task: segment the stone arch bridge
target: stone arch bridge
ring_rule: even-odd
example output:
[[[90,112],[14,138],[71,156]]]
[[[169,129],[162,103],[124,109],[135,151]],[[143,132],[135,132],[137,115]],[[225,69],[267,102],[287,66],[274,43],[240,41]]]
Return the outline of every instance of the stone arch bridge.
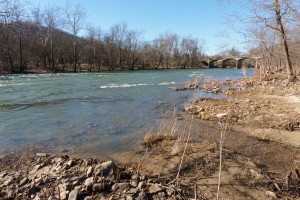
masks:
[[[248,63],[250,63],[256,67],[257,69],[258,61],[261,57],[229,57],[231,58],[213,59],[210,58],[206,60],[202,60],[201,63],[205,64],[209,68],[215,68],[217,67],[222,68],[226,68],[227,66],[231,66],[231,67],[239,69],[240,68],[243,66],[245,60],[248,60]]]

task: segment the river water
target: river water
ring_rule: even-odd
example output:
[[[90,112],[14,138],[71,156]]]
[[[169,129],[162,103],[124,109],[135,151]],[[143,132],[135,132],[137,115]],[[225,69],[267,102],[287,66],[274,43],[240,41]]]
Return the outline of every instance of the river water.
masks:
[[[119,72],[91,73],[45,74],[0,75],[0,154],[5,154],[36,146],[51,152],[63,152],[97,154],[101,152],[111,152],[116,153],[130,151],[141,141],[148,130],[156,128],[162,116],[163,112],[199,96],[210,96],[199,91],[190,91],[174,92],[169,88],[176,87],[183,87],[185,82],[200,77],[205,78],[213,78],[222,80],[239,78],[243,77],[241,70],[235,69],[184,69],[180,70],[166,70]],[[248,69],[248,75],[252,75],[254,70]]]

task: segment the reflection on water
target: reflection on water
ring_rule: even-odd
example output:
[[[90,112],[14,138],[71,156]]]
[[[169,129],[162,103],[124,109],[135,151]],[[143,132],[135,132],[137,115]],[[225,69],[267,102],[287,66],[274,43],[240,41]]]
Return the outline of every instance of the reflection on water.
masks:
[[[143,137],[150,128],[155,129],[163,112],[192,98],[196,98],[200,95],[209,95],[196,91],[173,92],[170,87],[182,87],[185,81],[201,76],[222,79],[230,79],[242,77],[240,70],[232,69],[206,69],[194,70],[170,70],[99,73],[45,74],[36,75],[32,74],[0,76],[0,154],[16,151],[34,145],[40,145],[44,149],[55,152],[66,151],[77,153],[83,152],[96,154],[101,151],[110,152],[120,152],[131,150]]]

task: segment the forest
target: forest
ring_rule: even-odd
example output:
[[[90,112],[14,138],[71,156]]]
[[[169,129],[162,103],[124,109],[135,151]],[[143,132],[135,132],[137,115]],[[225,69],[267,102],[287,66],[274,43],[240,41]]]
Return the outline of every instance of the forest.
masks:
[[[249,9],[249,15],[232,14],[228,18],[228,24],[239,34],[243,36],[244,40],[239,42],[247,46],[242,51],[233,47],[221,49],[214,55],[209,56],[205,54],[205,39],[201,39],[191,36],[181,36],[169,31],[161,34],[151,41],[144,40],[143,36],[144,30],[131,30],[125,22],[112,25],[109,30],[104,31],[86,21],[87,14],[82,6],[69,4],[64,7],[54,6],[43,7],[38,6],[28,7],[23,2],[16,0],[0,0],[0,73],[49,72],[64,72],[118,70],[150,69],[187,68],[198,68],[207,66],[205,61],[225,57],[248,56],[261,58],[258,65],[262,74],[274,70],[288,69],[290,73],[295,74],[299,64],[299,16],[299,11],[297,1],[268,1],[264,2],[256,0],[244,1],[233,1]],[[221,0],[217,2],[225,4],[231,2],[227,0]],[[223,39],[233,39],[225,34]]]

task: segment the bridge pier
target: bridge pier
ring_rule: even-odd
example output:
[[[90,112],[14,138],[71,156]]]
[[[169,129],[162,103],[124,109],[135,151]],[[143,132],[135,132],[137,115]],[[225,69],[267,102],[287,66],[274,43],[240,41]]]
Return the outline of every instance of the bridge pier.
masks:
[[[243,62],[244,58],[237,58],[236,61],[236,69],[240,69],[242,66],[242,60]]]
[[[225,66],[227,60],[222,60],[220,61],[221,63],[221,68],[226,68],[226,64]]]
[[[208,63],[208,68],[212,68],[216,66],[215,65],[214,62],[217,60],[210,60],[206,63]]]

